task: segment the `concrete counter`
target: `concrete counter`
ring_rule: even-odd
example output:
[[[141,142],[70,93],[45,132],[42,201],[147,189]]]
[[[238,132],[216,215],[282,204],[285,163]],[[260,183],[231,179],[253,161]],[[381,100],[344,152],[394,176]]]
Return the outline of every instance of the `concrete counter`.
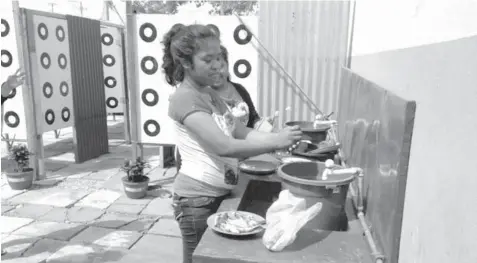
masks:
[[[353,208],[350,199],[346,205],[349,229],[346,231],[331,231],[309,230],[298,232],[295,242],[280,252],[271,252],[262,244],[262,234],[250,237],[242,238],[227,237],[219,234],[210,229],[206,230],[193,256],[194,263],[220,263],[224,262],[231,263],[246,262],[269,263],[275,262],[292,263],[319,263],[323,262],[330,263],[371,263],[372,261],[369,248],[364,238],[360,224],[353,212]],[[247,174],[240,174],[240,178],[239,183],[232,193],[230,197],[224,200],[218,211],[229,211],[238,209],[243,196],[248,184],[253,180],[273,182],[280,182],[280,178],[275,174],[267,176],[255,176]],[[277,160],[269,156],[260,156],[259,159],[264,159],[277,162]]]

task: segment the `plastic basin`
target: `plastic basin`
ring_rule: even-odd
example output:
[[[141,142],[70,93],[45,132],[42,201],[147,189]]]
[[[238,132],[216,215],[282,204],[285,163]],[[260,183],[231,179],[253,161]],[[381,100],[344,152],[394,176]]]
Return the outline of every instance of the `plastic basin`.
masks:
[[[305,226],[305,228],[326,230],[333,231],[343,231],[347,230],[347,220],[345,210],[346,199],[350,183],[355,179],[355,175],[329,175],[327,180],[322,180],[321,176],[325,166],[323,162],[308,162],[304,163],[290,163],[281,165],[278,169],[277,173],[281,177],[283,189],[288,189],[294,195],[305,199],[307,208],[318,202],[322,203],[322,209],[318,215]]]

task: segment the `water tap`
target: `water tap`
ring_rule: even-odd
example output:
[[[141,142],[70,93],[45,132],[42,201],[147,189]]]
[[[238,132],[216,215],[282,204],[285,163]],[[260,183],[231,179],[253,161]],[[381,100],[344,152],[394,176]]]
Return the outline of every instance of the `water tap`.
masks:
[[[328,176],[335,175],[353,175],[351,174],[361,175],[362,173],[362,169],[360,168],[351,168],[337,169],[333,170],[333,169],[335,165],[333,160],[329,159],[325,161],[325,168],[322,174],[322,180],[327,180]]]
[[[334,166],[335,165],[333,160],[329,159],[325,161],[325,168],[322,174],[322,180],[327,180],[328,176],[328,175],[332,173],[332,169]]]
[[[315,129],[319,127],[319,125],[324,125],[328,124],[329,125],[333,125],[337,124],[337,121],[335,120],[329,120],[325,118],[322,114],[317,114],[313,123],[313,126]]]

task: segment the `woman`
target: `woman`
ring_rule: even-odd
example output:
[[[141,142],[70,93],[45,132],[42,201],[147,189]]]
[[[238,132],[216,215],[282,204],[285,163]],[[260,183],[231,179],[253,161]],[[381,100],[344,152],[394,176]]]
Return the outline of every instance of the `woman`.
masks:
[[[12,91],[13,90],[24,83],[25,75],[25,73],[21,71],[21,68],[20,68],[12,75],[7,78],[6,82],[2,83],[1,90],[1,105],[3,105],[6,100],[9,99],[9,96]]]
[[[223,46],[221,46],[221,58],[223,59],[223,63],[221,71],[221,81],[211,86],[219,95],[227,105],[232,114],[249,128],[257,128],[264,120],[271,124],[267,126],[263,125],[262,131],[270,132],[273,124],[271,118],[261,119],[254,105],[250,95],[246,89],[241,85],[230,80],[228,54],[227,49]],[[181,157],[177,146],[175,149],[175,156],[177,171],[179,171],[181,166]]]
[[[166,75],[166,80],[171,86],[180,85],[169,99],[169,115],[174,122],[177,136],[177,144],[182,154],[182,167],[173,184],[174,194],[173,200],[174,214],[181,231],[183,243],[183,261],[187,263],[191,262],[193,253],[207,227],[206,219],[216,212],[221,203],[238,182],[237,159],[255,156],[290,147],[301,139],[302,134],[298,127],[285,128],[278,133],[270,133],[260,132],[247,127],[233,116],[228,107],[216,92],[208,87],[218,85],[222,80],[221,70],[223,65],[219,39],[207,26],[196,24],[186,26],[176,23],[164,37],[162,42],[164,45],[163,68]]]

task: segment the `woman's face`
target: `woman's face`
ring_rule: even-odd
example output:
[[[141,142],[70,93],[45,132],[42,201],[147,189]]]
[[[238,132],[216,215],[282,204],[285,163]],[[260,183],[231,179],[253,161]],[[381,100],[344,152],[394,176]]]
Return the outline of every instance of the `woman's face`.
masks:
[[[221,81],[222,76],[221,71],[222,66],[222,62],[220,46],[220,41],[215,38],[212,37],[197,41],[198,48],[193,58],[193,65],[188,68],[188,72],[195,82],[202,86],[211,86]]]
[[[217,82],[210,86],[213,87],[211,88],[218,89],[225,86],[228,81],[227,80],[229,76],[229,66],[228,64],[222,56],[221,62],[222,60],[222,66],[220,71],[221,73],[221,77]]]

